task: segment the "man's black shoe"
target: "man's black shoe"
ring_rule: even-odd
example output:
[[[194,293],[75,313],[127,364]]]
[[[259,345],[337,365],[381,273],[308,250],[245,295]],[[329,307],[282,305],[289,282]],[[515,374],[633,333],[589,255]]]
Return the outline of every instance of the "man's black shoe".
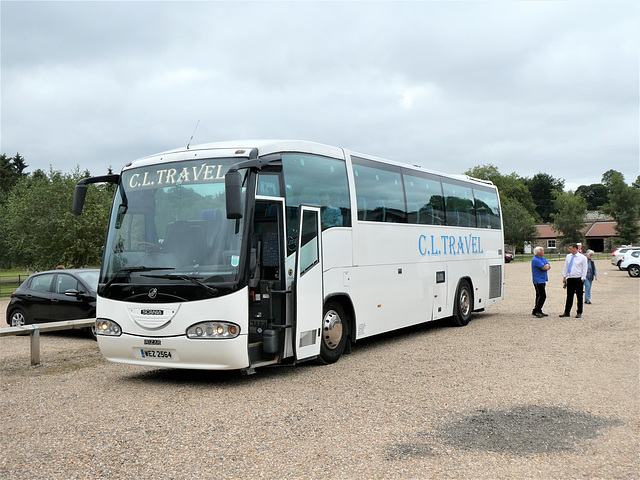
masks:
[[[578,314],[577,313],[576,318],[582,318],[582,314]]]
[[[560,315],[558,316],[560,317],[568,317],[571,315],[564,313]]]
[[[545,316],[545,315],[539,312],[538,312],[534,315],[538,318],[544,318]]]

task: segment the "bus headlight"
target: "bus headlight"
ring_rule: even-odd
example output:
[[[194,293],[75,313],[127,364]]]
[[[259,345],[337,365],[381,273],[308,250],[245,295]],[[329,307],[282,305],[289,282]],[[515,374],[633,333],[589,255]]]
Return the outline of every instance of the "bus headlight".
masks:
[[[193,325],[187,329],[187,337],[191,339],[217,339],[236,338],[240,332],[240,327],[235,324],[227,322],[222,322],[206,321],[208,322],[203,322]]]
[[[120,336],[122,333],[121,327],[117,323],[107,319],[96,319],[96,326],[95,330],[97,335],[114,336]]]

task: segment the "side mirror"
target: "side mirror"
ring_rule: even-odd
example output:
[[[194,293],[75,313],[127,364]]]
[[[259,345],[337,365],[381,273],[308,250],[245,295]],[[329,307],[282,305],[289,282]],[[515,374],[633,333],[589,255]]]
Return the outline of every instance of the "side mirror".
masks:
[[[74,289],[69,289],[64,292],[64,293],[66,296],[75,297],[77,298],[81,296],[80,292],[78,290]]]
[[[226,172],[225,179],[226,214],[228,219],[239,219],[243,217],[242,200],[242,175],[236,170]]]
[[[88,186],[86,184],[82,185],[75,185],[74,193],[72,209],[72,213],[77,216],[82,214],[84,204],[87,193]]]
[[[74,190],[74,195],[72,207],[72,213],[76,215],[81,215],[85,201],[88,185],[92,183],[100,183],[104,182],[109,183],[118,184],[120,180],[120,176],[118,175],[111,174],[95,177],[89,177],[79,180]]]

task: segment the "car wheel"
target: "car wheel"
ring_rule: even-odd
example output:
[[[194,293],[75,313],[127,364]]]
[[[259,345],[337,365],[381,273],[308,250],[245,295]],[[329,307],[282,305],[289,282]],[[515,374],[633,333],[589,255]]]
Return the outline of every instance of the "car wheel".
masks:
[[[639,277],[640,275],[640,266],[638,265],[629,265],[629,267],[627,269],[629,276],[634,277]]]
[[[92,325],[94,326],[83,328],[84,332],[86,333],[88,337],[94,340],[97,340],[96,333],[95,325]]]
[[[9,325],[13,327],[18,326],[22,326],[28,323],[26,314],[20,309],[16,309],[11,312],[9,319]]]
[[[622,270],[621,265],[622,260],[620,260],[617,262],[617,266],[619,270]]]

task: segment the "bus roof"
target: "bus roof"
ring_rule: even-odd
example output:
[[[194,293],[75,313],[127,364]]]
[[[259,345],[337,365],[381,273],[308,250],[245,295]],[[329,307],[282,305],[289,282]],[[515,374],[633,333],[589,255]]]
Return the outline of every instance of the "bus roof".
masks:
[[[488,186],[494,186],[491,181],[474,178],[463,174],[450,174],[436,171],[421,166],[404,163],[353,151],[316,142],[300,140],[250,139],[213,142],[195,145],[191,145],[162,152],[138,159],[126,165],[123,170],[158,163],[201,158],[203,152],[216,156],[247,158],[252,149],[257,149],[260,156],[281,152],[305,152],[319,155],[345,159],[347,155],[358,157],[400,167],[464,181],[475,182]]]

